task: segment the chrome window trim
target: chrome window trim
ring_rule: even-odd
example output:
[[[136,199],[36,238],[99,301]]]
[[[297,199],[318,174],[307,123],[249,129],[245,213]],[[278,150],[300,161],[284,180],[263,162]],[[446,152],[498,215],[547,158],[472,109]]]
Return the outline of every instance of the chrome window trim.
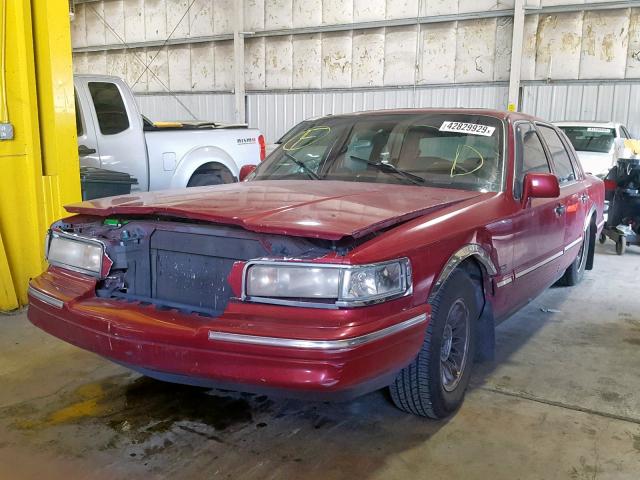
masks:
[[[98,239],[86,237],[80,235],[68,233],[58,229],[50,229],[46,237],[45,254],[46,259],[49,264],[55,266],[94,277],[100,279],[104,278],[102,271],[98,272],[83,269],[75,266],[69,265],[59,262],[49,260],[49,251],[51,239],[55,237],[64,238],[68,240],[84,243],[94,244],[100,247],[102,251],[102,258],[106,257],[110,262],[111,260],[106,251],[106,247],[105,243]]]
[[[466,259],[473,256],[476,257],[485,268],[490,276],[496,275],[498,271],[489,254],[481,245],[475,243],[471,243],[462,247],[452,254],[442,270],[433,286],[428,299],[428,303],[432,303],[439,290],[457,266]]]
[[[407,296],[413,294],[413,284],[411,263],[409,257],[402,257],[396,259],[367,264],[340,264],[305,262],[299,262],[294,260],[276,259],[257,259],[246,262],[243,268],[241,293],[240,300],[248,302],[288,306],[330,309],[357,307],[367,306]],[[338,298],[334,301],[318,302],[313,299],[305,300],[291,300],[286,298],[249,296],[246,290],[248,269],[255,265],[260,265],[311,268],[329,268],[341,270],[338,292],[342,292],[344,271],[362,268],[375,267],[400,262],[403,267],[403,291],[390,294],[384,294],[364,300],[342,300]]]
[[[37,289],[30,285],[29,284],[28,290],[28,294],[37,299],[49,305],[59,309],[62,309],[64,305],[63,301],[45,293]]]
[[[424,313],[385,328],[368,333],[357,337],[335,340],[314,340],[259,336],[233,333],[220,332],[209,330],[207,338],[211,341],[215,341],[247,344],[270,347],[296,348],[299,349],[325,351],[348,350],[386,337],[420,324],[426,322],[429,317]]]

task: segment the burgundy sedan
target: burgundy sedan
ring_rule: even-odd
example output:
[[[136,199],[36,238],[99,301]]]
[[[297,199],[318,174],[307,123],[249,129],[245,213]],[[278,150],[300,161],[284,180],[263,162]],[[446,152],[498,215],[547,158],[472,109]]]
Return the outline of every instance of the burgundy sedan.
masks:
[[[115,197],[67,206],[75,215],[52,224],[46,243],[49,270],[31,281],[29,318],[35,325],[61,339],[144,374],[167,381],[252,392],[273,392],[312,398],[347,398],[388,386],[396,406],[410,413],[435,418],[447,417],[461,404],[474,360],[492,358],[495,326],[557,281],[574,286],[594,263],[594,239],[603,226],[603,183],[584,173],[567,138],[554,125],[525,115],[491,110],[450,110],[397,110],[324,117],[311,122],[284,142],[242,183]]]

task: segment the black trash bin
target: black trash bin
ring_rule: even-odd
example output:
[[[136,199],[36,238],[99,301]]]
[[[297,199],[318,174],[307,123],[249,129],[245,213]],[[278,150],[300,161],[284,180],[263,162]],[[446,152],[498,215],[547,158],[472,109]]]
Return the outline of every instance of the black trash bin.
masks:
[[[132,185],[138,184],[137,179],[126,173],[119,172],[93,167],[81,167],[80,172],[82,195],[82,200],[89,200],[119,195],[130,194]]]

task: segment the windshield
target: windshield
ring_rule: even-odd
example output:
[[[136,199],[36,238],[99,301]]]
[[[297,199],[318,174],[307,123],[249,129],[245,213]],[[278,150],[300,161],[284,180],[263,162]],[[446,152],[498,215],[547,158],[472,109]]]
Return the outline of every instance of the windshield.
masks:
[[[606,153],[610,152],[613,146],[615,137],[615,130],[611,128],[579,126],[560,126],[569,139],[576,151],[581,151],[602,153]]]
[[[500,119],[482,115],[430,113],[426,114],[382,114],[335,117],[306,121],[303,128],[296,128],[256,171],[253,180],[305,179],[312,180],[336,180],[360,182],[409,184],[480,191],[501,191],[503,182],[503,128]]]

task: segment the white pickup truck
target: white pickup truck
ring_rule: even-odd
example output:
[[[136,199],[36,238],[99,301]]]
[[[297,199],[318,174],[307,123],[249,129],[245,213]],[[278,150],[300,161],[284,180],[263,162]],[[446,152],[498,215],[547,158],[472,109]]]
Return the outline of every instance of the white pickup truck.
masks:
[[[249,128],[245,125],[224,125],[213,123],[202,123],[152,122],[140,114],[130,88],[119,77],[91,75],[76,75],[74,79],[76,98],[76,117],[80,162],[81,166],[100,168],[127,173],[136,178],[138,182],[132,189],[144,191],[228,183],[238,180],[240,169],[245,165],[255,165],[264,159],[266,147],[264,137],[258,130]]]

